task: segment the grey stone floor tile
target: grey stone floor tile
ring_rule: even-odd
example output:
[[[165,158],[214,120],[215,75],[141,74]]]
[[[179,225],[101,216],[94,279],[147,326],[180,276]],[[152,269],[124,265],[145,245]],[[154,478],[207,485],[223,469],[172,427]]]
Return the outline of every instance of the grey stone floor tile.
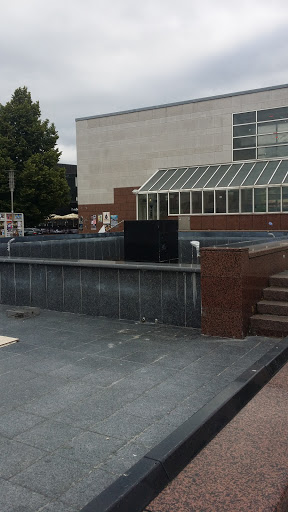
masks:
[[[100,469],[96,469],[90,473],[87,477],[85,477],[80,481],[74,485],[65,493],[61,497],[61,501],[65,503],[70,504],[77,507],[77,512],[90,501],[99,494],[115,480],[115,476],[108,472]],[[50,512],[54,512],[53,508]],[[59,512],[62,512],[60,507]],[[58,512],[58,510],[55,509],[55,512]],[[44,508],[44,512],[46,512]]]
[[[59,449],[56,453],[63,457],[79,461],[95,467],[108,458],[111,454],[116,452],[126,441],[99,434],[92,432],[85,432],[71,440]]]
[[[7,479],[18,473],[30,465],[36,460],[41,458],[46,454],[42,450],[17,442],[13,440],[9,440],[1,435],[0,442],[0,477]]]
[[[42,508],[36,511],[38,512],[79,512],[79,508],[75,508],[74,506],[69,505],[57,500],[58,501],[54,501],[43,508],[41,507]]]
[[[54,415],[65,409],[70,408],[77,405],[86,399],[96,395],[103,393],[103,389],[94,387],[92,389],[90,384],[82,381],[78,382],[70,382],[60,388],[56,392],[45,395],[37,399],[28,402],[20,407],[21,410],[44,417],[49,417]]]
[[[128,414],[122,408],[121,410],[112,415],[104,421],[100,422],[95,425],[90,427],[90,430],[106,436],[110,436],[126,440],[128,441],[145,430],[151,423],[150,418],[145,418]]]
[[[161,402],[156,401],[154,396],[141,396],[141,397],[130,403],[125,406],[124,409],[126,411],[130,414],[146,418],[150,418],[152,420],[156,420],[161,418],[169,412],[176,406],[173,402],[173,405],[169,399],[170,398],[161,400]]]
[[[1,512],[34,512],[40,510],[48,502],[48,498],[38,493],[33,492],[22,487],[11,483],[7,481],[0,478],[0,508]]]
[[[108,471],[117,476],[124,474],[137,462],[147,453],[147,448],[137,440],[135,441],[131,441],[121,448],[106,461],[101,467],[103,469]]]
[[[4,389],[18,382],[22,383],[35,378],[38,377],[38,374],[32,371],[23,369],[21,368],[16,369],[18,370],[13,370],[6,373],[2,373],[0,376],[0,389]]]
[[[1,434],[11,439],[16,436],[40,423],[44,421],[44,419],[32,414],[26,413],[18,409],[16,411],[15,409],[5,414],[0,414],[1,419],[0,422],[0,434]]]
[[[69,425],[65,425],[58,422],[49,421],[45,421],[38,425],[35,426],[29,430],[20,434],[13,439],[13,440],[33,446],[42,450],[50,451],[50,452],[55,450],[75,437],[81,435],[82,431]]]
[[[62,457],[57,454],[53,454],[45,457],[32,465],[28,468],[17,475],[9,481],[13,484],[17,484],[48,497],[54,500],[71,487],[71,485],[82,478],[91,471],[91,466],[87,465],[75,460]]]

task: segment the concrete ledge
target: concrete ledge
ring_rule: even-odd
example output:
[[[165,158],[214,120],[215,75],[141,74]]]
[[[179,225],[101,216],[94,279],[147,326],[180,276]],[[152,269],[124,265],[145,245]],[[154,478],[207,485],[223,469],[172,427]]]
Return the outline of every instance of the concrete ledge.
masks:
[[[216,396],[206,405],[148,453],[135,465],[130,469],[126,477],[121,477],[83,508],[80,512],[125,512],[130,511],[141,512],[152,499],[156,497],[163,488],[210,442],[260,390],[278,371],[288,361],[288,338],[272,349]]]

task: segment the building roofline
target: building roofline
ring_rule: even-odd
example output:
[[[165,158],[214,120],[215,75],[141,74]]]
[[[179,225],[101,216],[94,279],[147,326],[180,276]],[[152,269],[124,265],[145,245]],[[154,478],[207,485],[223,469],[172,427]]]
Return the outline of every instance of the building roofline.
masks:
[[[151,110],[170,107],[195,103],[224,98],[232,97],[242,95],[268,91],[280,89],[284,88],[288,88],[288,84],[279,85],[273,86],[236,92],[206,97],[195,99],[165,104],[163,104],[133,109],[122,111],[113,112],[109,113],[76,118],[75,121],[80,121],[92,119],[102,118],[120,115],[133,113]]]

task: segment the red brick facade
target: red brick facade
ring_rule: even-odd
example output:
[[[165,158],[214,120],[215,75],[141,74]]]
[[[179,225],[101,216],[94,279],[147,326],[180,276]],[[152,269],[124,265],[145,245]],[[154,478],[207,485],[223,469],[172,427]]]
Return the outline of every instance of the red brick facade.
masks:
[[[243,231],[247,230],[252,231],[265,231],[269,230],[274,231],[283,231],[288,230],[288,214],[280,213],[271,213],[273,214],[211,215],[191,215],[190,220],[190,229],[193,231],[205,231],[209,230],[222,231]],[[114,215],[118,215],[118,222],[125,220],[136,220],[136,198],[132,191],[137,187],[128,187],[124,188],[114,188],[114,203],[81,205],[78,206],[79,217],[83,216],[83,233],[89,233],[98,232],[102,225],[98,220],[98,215],[102,215],[103,212],[107,211]],[[91,216],[97,215],[97,230],[91,230]],[[118,227],[113,229],[113,231],[123,231],[123,222]],[[175,217],[169,217],[167,218],[175,219]],[[272,225],[268,224],[272,221]]]
[[[118,215],[118,220],[119,224],[123,220],[136,220],[136,198],[132,191],[136,188],[134,187],[128,187],[124,188],[114,188],[114,203],[100,204],[78,205],[78,211],[79,219],[82,215],[83,219],[83,233],[89,233],[98,232],[103,224],[98,221],[98,215],[102,215],[103,212],[110,212],[111,215]],[[91,230],[91,216],[97,215],[97,230]],[[110,231],[123,231],[123,222],[117,227]]]

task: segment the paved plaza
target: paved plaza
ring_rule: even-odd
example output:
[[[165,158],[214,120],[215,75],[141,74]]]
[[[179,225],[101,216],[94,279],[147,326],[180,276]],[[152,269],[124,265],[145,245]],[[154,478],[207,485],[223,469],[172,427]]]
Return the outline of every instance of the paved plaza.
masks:
[[[0,347],[0,415],[0,512],[79,512],[81,508],[125,472],[152,448],[203,406],[246,369],[270,350],[280,340],[257,337],[249,337],[243,340],[221,339],[204,336],[196,329],[122,321],[105,318],[41,310],[40,315],[29,318],[6,317],[9,306],[0,305],[0,335],[19,338],[19,343]]]

